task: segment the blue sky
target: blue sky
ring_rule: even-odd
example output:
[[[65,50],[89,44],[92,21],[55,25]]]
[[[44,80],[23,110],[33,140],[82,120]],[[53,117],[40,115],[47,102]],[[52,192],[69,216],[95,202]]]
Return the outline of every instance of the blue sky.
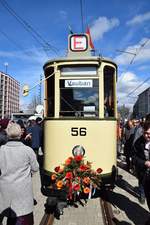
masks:
[[[44,73],[42,68],[45,62],[50,59],[62,56],[66,53],[67,45],[67,39],[69,32],[68,26],[71,26],[73,32],[81,33],[86,30],[87,25],[90,27],[92,39],[96,50],[103,56],[113,59],[118,65],[118,103],[132,106],[135,101],[138,94],[150,86],[150,9],[150,5],[148,0],[125,0],[75,0],[31,0],[0,0],[0,71],[6,71],[6,66],[8,63],[7,70],[8,74],[20,81],[21,87],[25,84],[29,84],[31,88],[40,81],[40,75]],[[35,94],[38,94],[39,86],[31,91],[28,97],[21,97],[21,107],[26,108]],[[35,33],[31,33],[31,26],[40,36],[40,38],[35,37]],[[42,47],[46,46],[46,41],[49,45],[49,50],[45,52]],[[83,24],[81,18],[81,1],[82,2]],[[117,51],[122,50],[133,54]]]

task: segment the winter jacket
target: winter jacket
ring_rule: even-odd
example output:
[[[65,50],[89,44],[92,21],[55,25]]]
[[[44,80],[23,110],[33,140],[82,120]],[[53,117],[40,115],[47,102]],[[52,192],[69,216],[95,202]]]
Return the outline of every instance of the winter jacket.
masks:
[[[18,141],[8,141],[6,144],[1,146],[0,149],[0,168],[1,172],[0,179],[0,214],[4,211],[9,208],[14,212],[16,216],[20,216],[28,214],[32,212],[33,210],[33,195],[32,186],[31,173],[34,172],[38,171],[39,167],[34,151],[29,147],[24,145],[22,142]]]

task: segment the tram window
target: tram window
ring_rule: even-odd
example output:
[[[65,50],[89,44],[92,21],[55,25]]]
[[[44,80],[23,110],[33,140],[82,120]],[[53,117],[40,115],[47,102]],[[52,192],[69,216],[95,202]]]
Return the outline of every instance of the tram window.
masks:
[[[115,73],[114,68],[107,66],[105,66],[104,69],[104,116],[107,117],[113,117],[114,115],[114,71]]]
[[[96,66],[69,66],[69,67],[67,66],[62,68],[61,69],[61,75],[64,76],[77,76],[75,75],[80,76],[78,75],[82,76],[93,75],[97,75],[97,70]]]
[[[90,87],[69,87],[65,86],[65,80],[61,80],[60,83],[60,116],[79,117],[98,117],[99,106],[98,103],[98,79],[95,79],[91,80],[92,82],[92,86]],[[83,80],[77,80],[80,82],[85,81]],[[75,80],[74,80],[75,82],[77,81]]]
[[[48,109],[47,113],[47,116],[52,117],[54,117],[54,110],[55,106],[54,97],[55,90],[54,92],[55,82],[54,76],[53,76],[48,79],[47,80],[47,88],[48,86],[47,91],[46,101],[47,103],[47,111]],[[51,74],[53,72],[52,70]]]

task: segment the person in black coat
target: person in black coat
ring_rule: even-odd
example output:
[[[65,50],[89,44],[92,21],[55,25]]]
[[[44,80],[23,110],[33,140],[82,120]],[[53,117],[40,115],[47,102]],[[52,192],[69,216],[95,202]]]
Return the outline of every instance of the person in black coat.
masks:
[[[124,154],[126,158],[126,165],[127,163],[126,167],[127,171],[131,171],[129,170],[132,169],[132,162],[131,158],[132,154],[132,148],[134,136],[134,132],[135,128],[133,124],[132,120],[128,120],[125,126],[124,133],[124,142],[125,140],[124,147]]]
[[[144,131],[143,135],[139,138],[137,140],[134,145],[133,150],[133,160],[136,170],[138,180],[139,178],[139,183],[143,184],[146,200],[150,211],[150,122],[146,122],[143,127]]]

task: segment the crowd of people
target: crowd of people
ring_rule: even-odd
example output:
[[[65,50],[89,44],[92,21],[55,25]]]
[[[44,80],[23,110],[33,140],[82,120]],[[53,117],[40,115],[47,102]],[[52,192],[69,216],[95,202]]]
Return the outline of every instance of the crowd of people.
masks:
[[[34,223],[33,213],[34,199],[32,188],[32,174],[43,167],[43,137],[42,118],[31,118],[26,125],[21,119],[16,122],[5,119],[0,119],[0,225],[2,225],[3,218],[7,216],[7,225],[33,225]],[[134,174],[138,178],[139,200],[142,205],[146,199],[149,210],[150,210],[150,114],[143,120],[134,119],[128,120],[125,124],[118,122],[117,137],[118,135],[118,157],[123,154],[126,162],[126,170]]]
[[[126,164],[126,170],[132,173],[137,177],[138,181],[139,203],[144,204],[146,199],[149,210],[150,210],[150,114],[148,114],[145,118],[141,120],[139,119],[132,119],[128,120],[125,124],[119,122],[118,125],[118,157],[122,156],[123,153]]]
[[[21,120],[16,121],[18,122],[11,121],[8,119],[1,119],[0,122],[0,225],[2,224],[4,217],[7,217],[7,225],[33,225],[34,223],[33,213],[34,199],[32,187],[32,174],[38,171],[42,166],[43,160],[40,158],[44,156],[42,152],[43,148],[42,137],[43,133],[42,126],[42,118],[33,118],[26,124]]]

